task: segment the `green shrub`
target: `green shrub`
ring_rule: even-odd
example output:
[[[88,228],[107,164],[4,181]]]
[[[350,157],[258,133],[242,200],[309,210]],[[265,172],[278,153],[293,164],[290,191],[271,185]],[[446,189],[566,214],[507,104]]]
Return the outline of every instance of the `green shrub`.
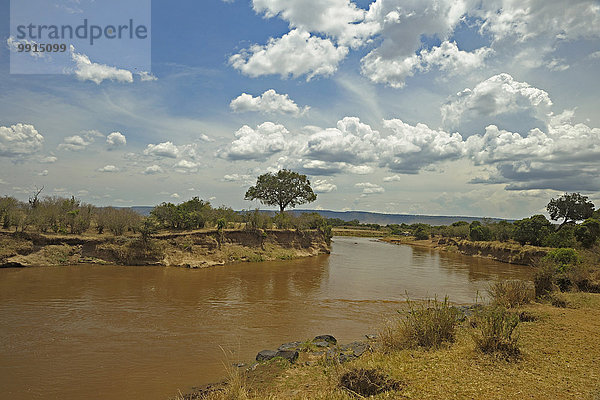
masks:
[[[516,314],[509,312],[504,308],[500,307],[490,307],[486,308],[476,315],[473,321],[474,329],[472,336],[477,350],[487,354],[492,354],[507,359],[512,359],[520,356],[520,350],[518,344],[518,337],[515,331],[519,323],[519,318]]]
[[[583,247],[589,248],[593,246],[598,240],[600,236],[600,221],[595,219],[589,218],[580,225],[575,228],[574,235],[577,241],[581,243]]]
[[[507,221],[497,221],[499,222],[492,223],[486,226],[490,229],[490,231],[493,239],[498,241],[505,242],[513,238],[514,228],[513,224]]]
[[[490,229],[486,226],[481,225],[480,221],[475,221],[471,223],[470,228],[469,238],[473,241],[488,241],[492,239],[492,235]]]
[[[531,302],[535,295],[535,290],[530,282],[519,280],[505,280],[503,281],[498,281],[490,284],[487,290],[492,300],[493,304],[508,308],[517,307]]]
[[[550,233],[542,239],[541,244],[547,247],[562,248],[573,247],[577,246],[577,242],[575,234],[576,226],[569,224],[562,227],[562,228],[556,231],[550,231]]]
[[[292,214],[288,212],[277,213],[273,218],[273,222],[278,229],[292,229],[298,227],[298,221],[296,217]]]
[[[574,265],[581,263],[581,258],[579,254],[575,249],[569,248],[557,248],[559,249],[554,249],[547,253],[544,259],[556,263],[559,272],[564,272]]]
[[[514,231],[513,233],[514,239],[523,245],[527,243],[536,246],[540,246],[547,235],[551,233],[553,228],[551,224],[544,215],[534,215],[534,216],[517,221],[514,224]]]
[[[428,348],[437,348],[446,342],[454,342],[456,327],[459,321],[459,317],[457,309],[449,305],[447,298],[442,302],[435,300],[428,301],[417,306],[413,302],[408,302],[410,309],[402,318],[391,321],[381,330],[378,336],[380,342],[385,349],[392,350],[396,350],[421,347]]]
[[[428,230],[427,229],[423,227],[420,227],[416,229],[414,233],[415,239],[420,240],[426,240],[430,238],[430,234]]]

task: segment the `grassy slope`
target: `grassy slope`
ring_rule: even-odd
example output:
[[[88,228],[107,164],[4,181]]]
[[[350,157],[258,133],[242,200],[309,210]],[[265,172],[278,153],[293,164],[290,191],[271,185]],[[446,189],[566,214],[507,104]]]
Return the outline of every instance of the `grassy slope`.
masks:
[[[266,371],[254,373],[245,378],[245,390],[238,390],[235,395],[215,397],[237,399],[245,398],[264,399],[349,399],[354,398],[337,388],[339,377],[343,372],[353,367],[378,368],[403,383],[402,390],[380,394],[371,398],[431,399],[600,399],[600,307],[600,294],[569,293],[565,295],[573,308],[557,308],[544,304],[533,304],[523,308],[539,317],[538,321],[521,323],[518,329],[523,358],[516,362],[509,362],[476,352],[466,324],[460,328],[456,343],[440,350],[405,350],[388,354],[376,352],[364,356],[356,361],[340,366],[329,366],[319,363],[311,366],[297,365],[286,368],[266,366]]]

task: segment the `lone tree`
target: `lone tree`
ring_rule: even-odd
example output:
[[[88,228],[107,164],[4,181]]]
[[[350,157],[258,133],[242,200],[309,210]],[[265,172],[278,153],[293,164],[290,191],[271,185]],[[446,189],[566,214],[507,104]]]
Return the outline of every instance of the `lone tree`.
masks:
[[[551,199],[547,206],[547,210],[552,220],[556,221],[563,218],[563,221],[559,227],[559,229],[568,222],[577,222],[591,217],[594,212],[594,204],[590,201],[588,201],[588,197],[583,196],[579,193],[565,194],[556,199]]]
[[[245,195],[245,200],[253,200],[258,199],[262,204],[269,205],[278,205],[280,209],[280,213],[283,213],[286,207],[294,207],[298,205],[312,202],[316,200],[317,196],[313,191],[306,176],[286,169],[282,169],[276,173],[268,173],[258,176],[256,185],[249,188]]]

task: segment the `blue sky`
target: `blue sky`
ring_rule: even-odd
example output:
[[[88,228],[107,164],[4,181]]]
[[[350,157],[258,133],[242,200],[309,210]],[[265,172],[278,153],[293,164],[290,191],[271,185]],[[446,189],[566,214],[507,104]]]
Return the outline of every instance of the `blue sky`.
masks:
[[[486,1],[456,0],[261,0],[151,1],[151,71],[129,66],[121,53],[78,46],[66,53],[67,68],[63,74],[10,75],[10,57],[19,42],[11,36],[9,0],[0,0],[0,193],[26,199],[36,187],[44,186],[45,195],[73,196],[97,205],[152,205],[164,201],[178,202],[196,196],[239,209],[259,206],[242,198],[258,174],[286,167],[308,174],[319,196],[312,208],[406,213],[470,215],[516,218],[542,211],[550,198],[566,191],[580,191],[600,205],[600,100],[600,4],[593,0],[568,4],[555,0],[492,0]],[[91,0],[47,1],[73,18],[89,14]],[[132,8],[114,13],[118,19],[144,10]]]

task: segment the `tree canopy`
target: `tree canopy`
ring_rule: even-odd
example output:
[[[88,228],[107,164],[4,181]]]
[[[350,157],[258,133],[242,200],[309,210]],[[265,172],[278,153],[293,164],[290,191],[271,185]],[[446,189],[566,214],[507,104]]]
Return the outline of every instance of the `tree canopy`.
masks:
[[[584,220],[591,217],[594,212],[594,204],[585,196],[583,196],[579,193],[565,193],[565,194],[556,199],[551,199],[547,206],[547,210],[552,220],[558,221],[556,220],[563,219],[561,227],[568,222],[575,222]]]
[[[258,176],[256,185],[249,188],[245,195],[245,200],[259,200],[262,204],[269,205],[278,205],[282,214],[287,207],[295,208],[295,206],[312,202],[316,200],[317,196],[313,191],[309,181],[306,176],[286,169],[282,169],[276,173],[268,173]]]

